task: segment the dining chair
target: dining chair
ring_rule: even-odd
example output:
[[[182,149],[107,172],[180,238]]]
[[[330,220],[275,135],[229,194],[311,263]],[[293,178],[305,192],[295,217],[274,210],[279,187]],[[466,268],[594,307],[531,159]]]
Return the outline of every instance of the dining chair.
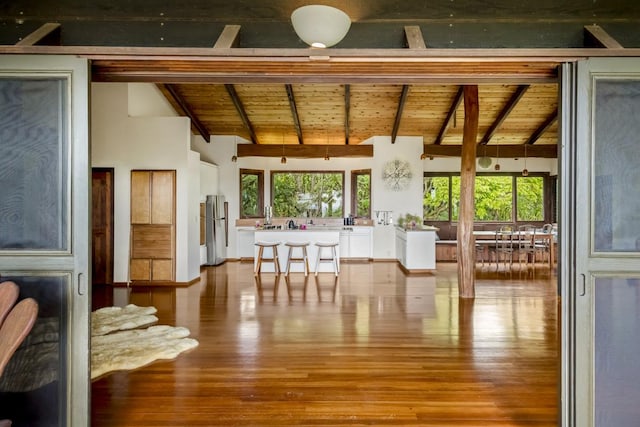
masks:
[[[522,256],[524,255],[527,266],[531,262],[535,265],[537,251],[535,235],[536,226],[528,224],[518,226],[517,241],[518,241],[517,248],[518,262],[521,267],[522,261]]]
[[[495,238],[495,243],[490,246],[490,251],[495,255],[496,270],[498,270],[500,261],[502,260],[505,267],[508,260],[509,262],[509,268],[511,268],[513,261],[514,248],[513,235],[513,226],[502,226],[496,231]]]

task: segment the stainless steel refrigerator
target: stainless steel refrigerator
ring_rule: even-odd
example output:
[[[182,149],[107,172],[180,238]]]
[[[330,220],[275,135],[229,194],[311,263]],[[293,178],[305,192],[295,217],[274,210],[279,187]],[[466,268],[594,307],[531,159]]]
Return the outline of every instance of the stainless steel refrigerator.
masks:
[[[206,265],[218,265],[224,262],[226,258],[227,236],[227,224],[225,198],[220,195],[208,195],[206,198],[205,213],[205,228],[206,240],[205,238],[207,256]]]

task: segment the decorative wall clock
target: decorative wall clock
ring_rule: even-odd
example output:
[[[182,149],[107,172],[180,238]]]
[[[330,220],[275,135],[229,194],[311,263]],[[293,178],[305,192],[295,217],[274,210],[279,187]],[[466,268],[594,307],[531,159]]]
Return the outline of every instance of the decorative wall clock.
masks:
[[[410,164],[406,161],[395,159],[386,163],[383,168],[383,180],[387,189],[394,191],[401,191],[407,188],[412,178],[412,174]]]

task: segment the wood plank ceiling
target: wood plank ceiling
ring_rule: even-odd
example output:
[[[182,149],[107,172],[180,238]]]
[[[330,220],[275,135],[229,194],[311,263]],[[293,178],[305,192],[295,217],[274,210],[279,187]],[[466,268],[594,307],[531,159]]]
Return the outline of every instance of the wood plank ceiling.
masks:
[[[637,44],[634,30],[640,17],[636,1],[596,2],[589,0],[515,5],[509,0],[497,0],[489,4],[482,0],[434,0],[426,7],[422,0],[391,2],[383,0],[322,2],[344,9],[352,20],[352,28],[339,48],[320,56],[295,51],[308,51],[292,30],[288,19],[293,10],[305,3],[298,0],[239,1],[195,0],[191,2],[156,0],[135,4],[126,1],[94,2],[89,6],[69,0],[54,3],[17,0],[0,7],[0,41],[26,48],[19,53],[30,53],[29,45],[64,45],[61,50],[42,50],[37,53],[81,54],[92,60],[93,81],[135,81],[156,83],[179,114],[191,117],[193,132],[210,141],[210,135],[236,135],[265,148],[284,144],[314,147],[319,145],[356,146],[374,136],[390,135],[393,143],[401,136],[423,136],[427,155],[455,155],[462,142],[464,116],[461,84],[479,84],[479,154],[518,156],[526,144],[531,156],[556,157],[558,137],[558,101],[557,66],[563,59],[545,60],[542,54],[525,63],[518,48],[526,47],[542,49],[592,47],[620,50],[624,47],[597,24],[605,25],[626,43]],[[463,51],[464,61],[448,57],[448,49]],[[490,48],[499,55],[489,58],[474,48]],[[583,41],[579,29],[585,29]]]
[[[444,145],[461,145],[464,114],[459,85],[416,84],[409,85],[397,84],[206,84],[187,84],[160,85],[162,91],[177,111],[191,115],[194,123],[200,123],[202,128],[193,127],[194,132],[215,135],[237,135],[256,144],[358,144],[374,136],[391,135],[393,141],[399,136],[423,136],[425,144]],[[558,85],[553,83],[527,85],[485,84],[479,86],[479,100],[480,116],[478,143],[482,145],[504,145],[519,144],[556,145],[558,137],[557,115],[558,103]]]

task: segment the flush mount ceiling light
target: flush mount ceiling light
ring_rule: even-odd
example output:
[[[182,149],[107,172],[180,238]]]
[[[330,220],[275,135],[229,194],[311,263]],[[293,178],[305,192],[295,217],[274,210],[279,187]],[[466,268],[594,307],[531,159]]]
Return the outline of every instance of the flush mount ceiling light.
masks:
[[[330,47],[338,43],[344,38],[350,27],[351,21],[348,15],[342,11],[336,8],[324,5],[308,5],[295,9],[291,16],[291,21],[294,29],[299,38],[310,46],[318,48],[323,48]]]

